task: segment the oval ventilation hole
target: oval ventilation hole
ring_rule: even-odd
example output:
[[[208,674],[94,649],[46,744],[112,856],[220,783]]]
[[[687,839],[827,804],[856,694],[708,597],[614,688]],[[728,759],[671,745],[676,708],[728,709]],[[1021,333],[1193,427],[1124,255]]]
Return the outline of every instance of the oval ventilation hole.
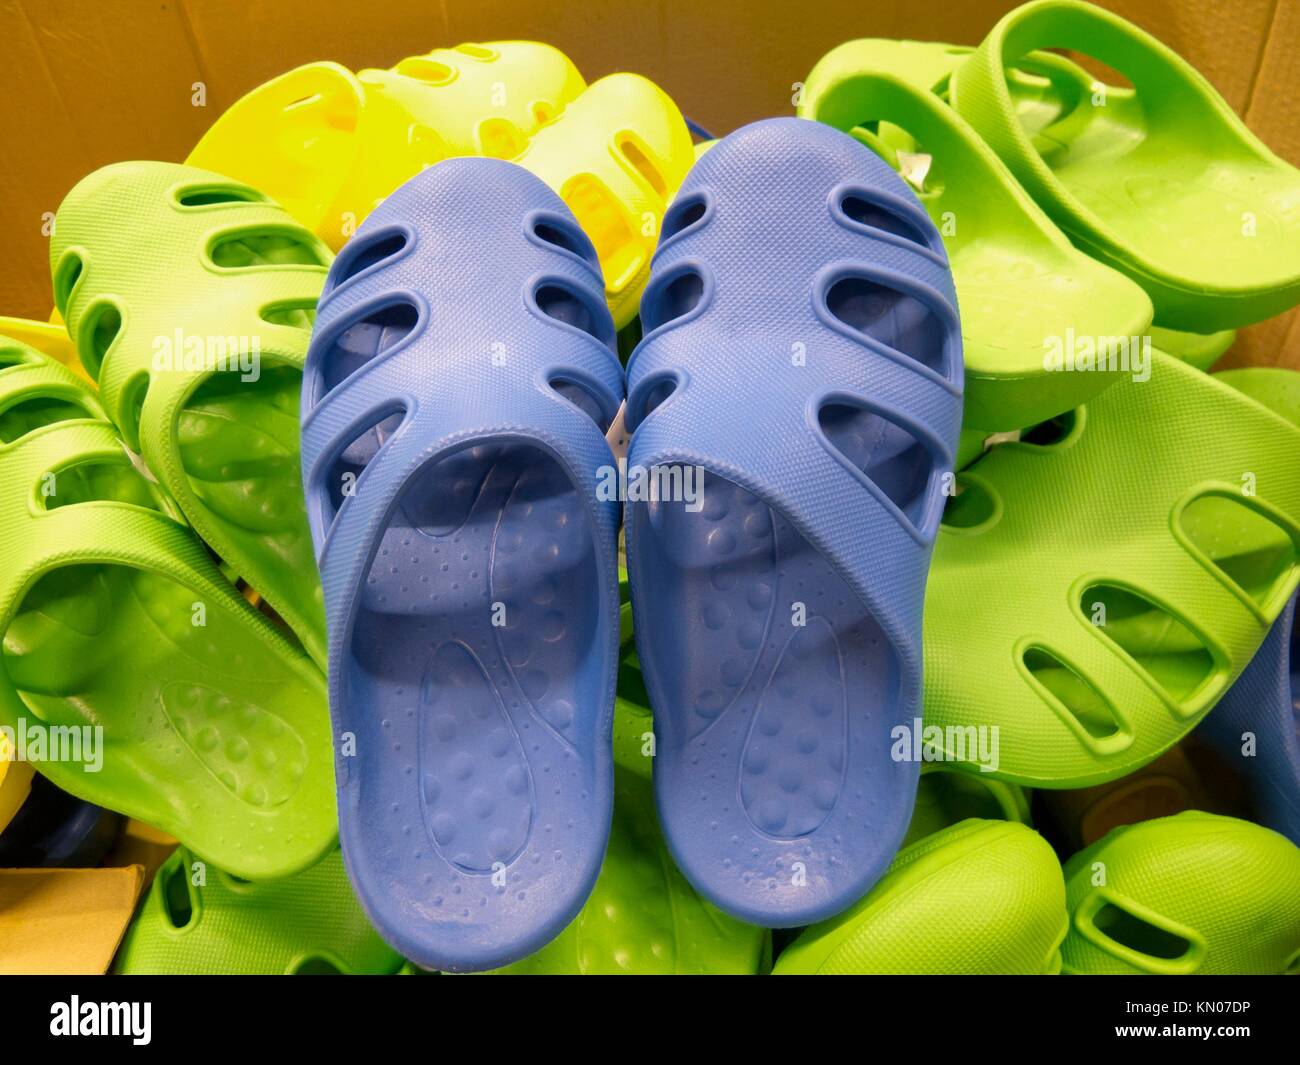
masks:
[[[645,181],[661,200],[667,199],[668,193],[667,184],[659,168],[650,156],[649,152],[630,136],[625,135],[617,141],[619,151],[631,166]]]
[[[646,395],[642,419],[652,413],[676,391],[678,381],[674,378],[666,378],[655,383],[650,387]]]
[[[291,975],[316,976],[331,976],[344,975],[339,967],[327,959],[314,956],[303,959],[297,964]]]
[[[665,214],[661,230],[660,244],[662,244],[699,222],[706,213],[706,202],[702,196],[693,196],[673,203]]]
[[[347,327],[313,359],[320,383],[316,396],[318,400],[333,390],[371,361],[390,351],[403,341],[416,327],[419,317],[418,309],[411,303],[401,302],[373,310]]]
[[[129,445],[134,449],[139,450],[139,428],[144,404],[149,385],[149,374],[145,372],[137,372],[124,383],[121,397],[119,430]]]
[[[558,394],[583,412],[599,427],[602,434],[606,433],[613,420],[613,415],[606,412],[604,407],[592,386],[573,378],[558,376],[549,381],[550,387]]]
[[[504,160],[513,159],[521,153],[527,145],[526,137],[513,123],[504,118],[490,118],[478,123],[477,137],[482,155]]]
[[[1076,411],[1069,411],[1021,431],[1019,439],[1021,443],[1043,448],[1053,447],[1069,437],[1074,431],[1077,421]]]
[[[655,281],[647,288],[642,302],[641,313],[643,330],[648,333],[671,321],[680,318],[694,310],[703,297],[704,285],[702,276],[693,270],[683,270],[668,278]]]
[[[1086,589],[1079,603],[1085,619],[1090,621],[1104,637],[1135,660],[1140,669],[1178,705],[1189,701],[1214,672],[1213,656],[1200,638],[1183,622],[1141,595],[1113,585],[1099,584]]]
[[[848,403],[828,403],[819,410],[819,424],[828,441],[846,462],[873,482],[902,513],[915,530],[923,524],[927,501],[927,489],[936,463],[932,451],[907,429],[878,413]]]
[[[1291,575],[1297,563],[1297,546],[1291,535],[1241,497],[1212,493],[1196,498],[1183,509],[1179,517],[1180,526],[1190,542],[1208,558],[1225,578],[1240,589],[1263,609]]]
[[[1121,721],[1105,698],[1086,680],[1050,652],[1040,647],[1030,647],[1023,652],[1022,661],[1036,683],[1057,699],[1087,735],[1096,740],[1105,739],[1120,733]]]
[[[28,395],[0,412],[0,443],[10,444],[34,431],[59,422],[73,420],[97,419],[97,415],[76,398],[57,395],[43,395],[38,393]]]
[[[623,419],[625,428],[629,433],[637,427],[670,397],[678,387],[678,379],[670,372],[660,372],[640,382],[628,395]]]
[[[0,336],[0,369],[27,364],[41,364],[42,360],[40,356],[22,345],[5,337]]]
[[[316,319],[316,301],[301,301],[289,300],[271,304],[262,309],[259,316],[266,324],[284,326],[311,331]]]
[[[997,501],[991,492],[981,484],[958,478],[956,484],[956,493],[946,499],[941,525],[957,529],[977,527],[984,524],[993,518],[997,511]]]
[[[456,46],[451,50],[458,52],[478,61],[492,61],[499,57],[497,51],[484,45],[472,43],[463,43]]]
[[[864,277],[846,276],[832,284],[826,293],[825,301],[828,311],[846,325],[865,336],[933,370],[946,376],[945,355],[947,332],[941,319],[918,299]]]
[[[80,463],[48,474],[41,482],[40,498],[46,510],[99,501],[119,502],[161,512],[158,500],[145,479],[123,454],[120,460],[99,459]]]
[[[361,235],[350,242],[337,257],[331,271],[331,290],[336,289],[366,270],[394,257],[404,250],[407,244],[407,236],[401,231],[380,231]]]
[[[321,488],[322,492],[321,507],[324,528],[328,529],[333,523],[345,499],[355,495],[360,477],[365,469],[400,426],[405,412],[401,408],[380,413],[372,422],[362,429],[342,449],[326,471]]]
[[[91,308],[86,315],[79,330],[78,350],[89,373],[96,379],[99,375],[103,361],[122,328],[121,312],[114,304],[105,302]]]
[[[190,926],[195,918],[193,902],[190,892],[188,865],[183,861],[177,861],[169,864],[158,874],[162,880],[160,897],[164,917],[173,929],[182,930]]]
[[[560,195],[594,245],[600,262],[607,289],[619,293],[637,274],[648,257],[644,242],[633,229],[629,221],[626,208],[604,183],[593,175],[585,173],[573,177],[563,188]]]
[[[590,265],[599,273],[600,265],[594,248],[585,234],[560,219],[540,220],[533,225],[533,232],[540,240],[574,254]]]
[[[534,119],[538,127],[544,126],[555,118],[557,114],[557,109],[552,105],[546,102],[535,102],[532,108]]]
[[[82,276],[84,264],[80,256],[74,252],[65,252],[58,263],[53,280],[53,288],[56,307],[62,317],[67,318],[67,309],[76,286]]]
[[[1177,961],[1186,957],[1192,949],[1192,944],[1184,937],[1174,932],[1156,925],[1132,913],[1113,902],[1106,901],[1092,917],[1092,925],[1101,935],[1126,949],[1160,962]]]
[[[850,193],[842,198],[840,205],[845,215],[855,223],[900,237],[925,248],[931,248],[931,241],[913,223],[894,212],[859,195]]]
[[[251,227],[230,231],[218,237],[210,247],[209,257],[213,265],[221,269],[234,270],[290,265],[328,266],[327,259],[318,241],[307,231],[285,226],[281,228],[269,227]]]
[[[263,203],[267,201],[262,194],[253,189],[243,186],[210,184],[190,186],[177,190],[175,194],[176,203],[183,208],[194,208],[237,203]]]
[[[406,58],[399,62],[395,69],[398,74],[418,80],[432,86],[438,86],[450,83],[456,77],[456,71],[450,66],[426,56]]]
[[[567,285],[554,280],[542,282],[535,290],[534,297],[538,308],[549,317],[586,333],[612,350],[614,342],[614,328],[603,300],[598,308],[594,300]]]

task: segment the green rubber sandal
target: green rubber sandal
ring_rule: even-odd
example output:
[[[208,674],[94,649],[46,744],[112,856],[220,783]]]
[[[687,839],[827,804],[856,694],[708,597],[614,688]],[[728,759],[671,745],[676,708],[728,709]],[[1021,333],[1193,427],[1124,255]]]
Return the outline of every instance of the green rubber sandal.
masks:
[[[1051,150],[1050,128],[1104,88],[1105,113],[1094,115],[1093,122],[1115,140],[1131,140],[1142,136],[1143,111],[1132,88],[1104,86],[1081,66],[1056,53],[1033,51],[1007,69],[1007,87],[1017,118],[1043,153]],[[972,47],[941,43],[868,38],[847,42],[830,51],[815,67],[802,92],[802,111],[815,110],[817,97],[855,72],[888,74],[948,101],[951,75],[974,51]],[[1235,330],[1203,334],[1154,327],[1150,330],[1154,347],[1206,370],[1234,343]],[[888,122],[877,122],[872,137],[888,149],[880,154],[896,160],[899,152],[916,154],[923,149],[909,133]],[[870,144],[860,128],[853,133]]]
[[[317,865],[290,878],[254,884],[214,868],[201,866],[193,854],[181,847],[163,864],[124,938],[112,970],[122,975],[396,975],[405,961],[383,941],[370,924],[349,883],[339,849],[332,849]]]
[[[910,180],[944,239],[961,308],[965,374],[964,428],[1002,431],[1032,425],[1080,405],[1130,370],[1129,351],[1151,324],[1152,306],[1144,292],[1127,278],[1075,249],[973,130],[935,94],[894,75],[862,69],[858,52],[846,46],[831,53],[818,64],[806,83],[799,114],[856,134]],[[1076,337],[1123,339],[1114,359],[1101,360],[1091,372],[1068,372],[1050,359],[1054,337],[1063,356]],[[909,155],[860,127],[883,122],[917,139]],[[917,169],[916,160],[924,160],[924,173]]]
[[[1256,398],[1159,352],[1153,352],[1149,381],[1120,381],[1077,412],[1024,433],[1020,442],[997,445],[960,474],[936,544],[925,609],[925,725],[944,728],[948,749],[969,730],[999,737],[997,776],[1030,786],[1081,787],[1115,779],[1151,761],[1189,731],[1244,668],[1300,581],[1300,412],[1281,403],[1300,375],[1277,369],[1252,371]]]
[[[778,956],[772,975],[932,974],[937,975],[1017,974],[1048,975],[1061,971],[1060,945],[1068,929],[1062,873],[1052,848],[1034,831],[1020,824],[970,819],[929,836],[901,851],[887,873],[862,900],[838,917],[808,928]]]
[[[1209,334],[1201,334],[1171,330],[1153,326],[1150,332],[1152,345],[1158,349],[1204,371],[1208,371],[1236,340],[1236,330],[1225,330]]]
[[[1142,111],[1132,88],[1104,85],[1082,67],[1060,54],[1044,51],[1030,51],[1006,67],[1008,97],[1018,120],[1035,139],[1102,89],[1105,93],[1106,113],[1095,118],[1107,123],[1112,135],[1129,139],[1141,131]],[[820,60],[804,87],[802,96],[805,101],[810,97],[809,88],[832,72],[872,72],[892,75],[949,102],[951,75],[975,53],[974,47],[938,42],[866,38],[842,43]],[[895,148],[908,149],[910,139],[898,128],[882,124],[878,135]],[[1045,136],[1040,143],[1045,149],[1053,142]]]
[[[216,864],[250,880],[288,875],[311,865],[334,843],[336,832],[329,727],[323,679],[305,655],[238,594],[159,488],[139,473],[86,382],[26,345],[0,339],[0,630],[4,635],[3,669],[0,673],[0,723],[43,740],[39,756],[28,742],[26,755],[60,788],[90,802],[135,817],[172,834]],[[79,760],[49,760],[56,727],[103,727],[69,752]]]
[[[755,974],[770,969],[771,933],[728,916],[698,895],[675,866],[661,834],[651,782],[653,739],[651,718],[631,630],[631,613],[625,570],[620,572],[622,611],[620,668],[614,720],[615,802],[610,839],[599,878],[587,903],[574,921],[547,946],[513,965],[492,971],[496,974],[610,975]]]
[[[1062,947],[1063,971],[1072,974],[1279,974],[1300,972],[1300,850],[1284,836],[1249,822],[1197,811],[1118,828],[1072,858],[1064,866],[1071,927]]]
[[[55,298],[89,374],[98,379],[102,404],[127,441],[180,506],[188,521],[213,550],[279,614],[319,665],[325,663],[323,601],[306,518],[299,459],[299,397],[302,370],[314,309],[331,254],[319,240],[252,189],[206,171],[167,163],[135,162],[108,166],[82,179],[59,208],[51,251]]]
[[[954,71],[948,88],[952,106],[977,130],[1045,210],[1079,247],[1133,278],[1151,295],[1160,325],[1207,334],[1260,321],[1300,303],[1300,172],[1273,154],[1248,129],[1206,79],[1170,49],[1122,18],[1079,0],[1036,0],[1005,15],[973,54]],[[1006,71],[1034,49],[1065,47],[1100,60],[1129,78],[1141,119],[1118,123],[1110,114],[1113,91],[1106,90],[1098,107],[1090,94],[1081,95],[1077,106],[1039,130],[1023,125],[1006,83]]]
[[[903,843],[904,847],[955,824],[971,818],[992,821],[1003,820],[1032,826],[1029,797],[1026,791],[1014,783],[995,779],[986,774],[971,774],[957,771],[942,763],[934,762],[923,764],[913,813]]]

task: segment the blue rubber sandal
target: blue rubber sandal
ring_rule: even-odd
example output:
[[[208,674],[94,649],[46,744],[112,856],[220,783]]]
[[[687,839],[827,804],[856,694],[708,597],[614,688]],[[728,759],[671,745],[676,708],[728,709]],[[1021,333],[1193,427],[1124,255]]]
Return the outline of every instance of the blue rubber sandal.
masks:
[[[308,514],[324,584],[329,642],[329,693],[335,732],[342,848],[356,891],[377,929],[401,954],[425,967],[457,972],[503,966],[535,950],[563,929],[580,909],[599,871],[612,811],[611,725],[619,632],[616,499],[601,500],[597,478],[614,463],[603,435],[622,402],[622,377],[595,251],[561,200],[525,169],[495,159],[457,159],[438,164],[405,183],[373,213],[336,260],[322,297],[303,382],[303,456]]]
[[[800,926],[829,918],[854,903],[885,872],[907,830],[920,770],[916,761],[891,759],[891,732],[920,718],[921,615],[926,573],[958,437],[963,375],[955,295],[939,236],[919,203],[889,166],[847,135],[808,120],[771,119],[748,126],[722,140],[698,161],[666,216],[641,312],[645,336],[629,362],[629,487],[643,469],[662,487],[702,472],[702,499],[629,501],[624,528],[639,657],[655,715],[657,804],[672,855],[697,890],[734,917],[766,927]]]
[[[1259,822],[1300,845],[1300,631],[1295,626],[1297,598],[1292,599],[1245,670],[1195,733],[1233,767],[1240,770],[1249,787]]]

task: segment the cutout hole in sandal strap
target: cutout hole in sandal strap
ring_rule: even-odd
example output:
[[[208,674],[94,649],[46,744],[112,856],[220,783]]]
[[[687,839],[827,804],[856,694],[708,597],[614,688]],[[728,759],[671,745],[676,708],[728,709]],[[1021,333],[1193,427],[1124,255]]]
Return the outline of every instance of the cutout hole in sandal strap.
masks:
[[[284,326],[311,331],[314,326],[316,318],[316,301],[289,300],[270,304],[260,310],[259,316],[266,324]]]
[[[92,378],[98,378],[103,361],[123,326],[121,311],[113,302],[103,301],[90,308],[84,317],[78,332],[77,347],[83,363]]]
[[[915,530],[921,529],[925,519],[928,501],[928,487],[936,465],[936,459],[929,446],[904,427],[878,412],[850,403],[835,401],[824,404],[818,411],[819,425],[827,440],[845,462],[873,482],[899,510]]]
[[[158,497],[123,452],[122,457],[113,459],[95,458],[50,472],[43,477],[40,487],[39,496],[44,507],[48,511],[64,507],[99,501],[124,503],[163,513]]]
[[[159,874],[162,879],[160,895],[164,917],[172,928],[179,931],[190,927],[196,916],[189,884],[189,868],[187,862],[179,861],[171,864]]]
[[[1121,721],[1106,699],[1084,678],[1045,648],[1031,645],[1022,652],[1022,662],[1036,683],[1053,696],[1092,739],[1103,740],[1118,734],[1122,727]]]
[[[947,330],[943,321],[921,300],[871,279],[850,274],[839,278],[825,291],[824,300],[828,312],[853,330],[947,378],[951,376],[946,362]]]
[[[362,273],[391,260],[406,249],[408,241],[407,234],[399,230],[382,229],[359,235],[340,252],[331,271],[329,291],[333,292]]]
[[[1088,587],[1081,596],[1080,607],[1084,617],[1100,634],[1135,661],[1139,669],[1176,704],[1183,705],[1191,700],[1215,672],[1214,657],[1204,642],[1186,623],[1145,597],[1127,588],[1101,583]]]
[[[298,961],[290,975],[311,976],[333,976],[344,975],[342,970],[334,963],[325,958],[317,956],[309,956]]]
[[[68,307],[77,285],[81,279],[84,269],[84,263],[80,255],[73,251],[67,251],[61,257],[54,272],[53,285],[55,305],[61,316],[66,320]]]
[[[657,197],[665,201],[668,197],[668,186],[659,167],[652,158],[649,149],[641,143],[631,133],[624,133],[617,141],[618,150],[630,166],[646,181]]]
[[[34,431],[63,421],[91,419],[99,420],[99,416],[75,395],[34,392],[26,395],[15,403],[0,411],[0,444],[12,444]]]
[[[1148,921],[1111,901],[1107,901],[1100,906],[1091,918],[1092,927],[1103,937],[1134,953],[1163,962],[1177,961],[1186,957],[1193,950],[1193,944],[1183,936]]]
[[[457,52],[477,61],[484,62],[490,62],[499,58],[499,52],[491,47],[480,44],[466,42],[454,46],[451,51]]]
[[[840,207],[847,218],[861,226],[891,234],[909,241],[923,248],[933,250],[930,242],[919,228],[900,214],[853,192],[849,192],[840,199]]]
[[[594,247],[584,233],[566,219],[558,215],[550,214],[535,219],[532,226],[532,232],[541,241],[569,252],[583,260],[599,274],[600,264]]]
[[[702,194],[695,194],[674,202],[665,214],[661,229],[660,246],[700,222],[707,212],[708,202]]]
[[[557,278],[550,278],[536,285],[533,295],[537,308],[548,317],[587,334],[613,352],[615,342],[613,324],[604,305],[597,306],[594,299],[584,292]]]
[[[16,366],[41,363],[41,359],[20,343],[12,342],[7,338],[0,336],[0,370]]]
[[[454,80],[457,73],[455,69],[428,56],[407,57],[398,63],[395,69],[398,74],[418,80],[432,86],[439,86],[447,84]]]
[[[258,269],[271,266],[328,266],[328,262],[318,242],[307,231],[288,226],[249,226],[231,230],[218,235],[209,245],[207,255],[214,267],[227,270]]]
[[[322,527],[327,529],[333,524],[344,501],[356,493],[358,481],[366,468],[398,429],[406,413],[405,408],[399,406],[380,411],[342,447],[326,469],[322,481],[318,487],[318,504],[322,517]]]
[[[607,432],[613,420],[613,414],[606,411],[606,405],[602,403],[597,391],[591,383],[567,374],[557,374],[547,382],[554,391],[590,418],[599,428],[602,434]]]
[[[686,268],[667,275],[662,275],[648,286],[642,300],[641,315],[643,330],[647,334],[667,323],[687,315],[698,306],[704,295],[704,279],[698,271]]]
[[[174,191],[175,203],[182,208],[194,208],[243,203],[266,203],[266,199],[259,191],[246,186],[223,184],[205,184],[182,187]]]
[[[1266,608],[1279,590],[1289,579],[1297,564],[1297,545],[1291,534],[1241,497],[1217,492],[1200,495],[1182,508],[1177,517],[1178,526],[1187,539],[1212,565],[1222,578],[1238,588],[1262,609]]]
[[[319,385],[314,389],[314,398],[317,402],[352,377],[370,362],[387,354],[404,341],[419,323],[419,310],[410,301],[398,301],[361,313],[349,324],[334,333],[334,338],[323,351],[311,353]]]

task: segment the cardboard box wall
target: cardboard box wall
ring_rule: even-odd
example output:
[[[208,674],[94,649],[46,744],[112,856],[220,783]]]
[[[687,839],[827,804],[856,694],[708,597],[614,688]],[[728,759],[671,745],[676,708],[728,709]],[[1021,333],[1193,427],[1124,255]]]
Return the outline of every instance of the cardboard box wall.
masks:
[[[545,40],[566,51],[589,81],[618,70],[634,70],[660,83],[693,119],[718,134],[767,115],[790,113],[792,89],[825,51],[849,38],[878,35],[976,44],[1015,0],[824,0],[570,0],[563,2],[512,0],[317,0],[0,0],[0,234],[0,313],[45,319],[52,305],[47,257],[49,221],[66,191],[86,173],[109,162],[126,159],[182,160],[214,117],[248,89],[300,63],[331,58],[353,69],[390,66],[400,58],[467,41],[518,38]],[[1105,0],[1104,5],[1143,26],[1199,68],[1260,137],[1281,157],[1300,166],[1300,0]],[[1293,313],[1245,330],[1223,364],[1300,365],[1300,315]],[[194,106],[195,84],[205,86],[204,106]]]

